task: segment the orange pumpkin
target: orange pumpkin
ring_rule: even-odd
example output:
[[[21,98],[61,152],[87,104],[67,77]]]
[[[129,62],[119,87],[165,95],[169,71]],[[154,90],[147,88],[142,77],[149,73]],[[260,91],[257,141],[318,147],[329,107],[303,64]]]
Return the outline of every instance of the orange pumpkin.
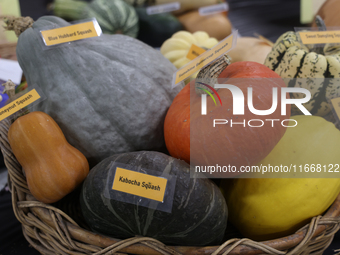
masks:
[[[223,89],[217,90],[223,105],[215,105],[213,101],[209,96],[207,99],[207,115],[201,115],[201,96],[195,93],[194,81],[186,85],[182,91],[176,96],[168,111],[165,121],[164,131],[167,148],[170,154],[175,157],[197,166],[229,166],[235,166],[237,170],[241,166],[254,165],[266,157],[285,133],[286,127],[281,125],[281,121],[290,118],[290,107],[288,104],[286,110],[286,115],[281,115],[280,87],[287,87],[280,76],[265,66],[259,63],[245,61],[247,62],[236,62],[226,67],[219,76],[219,78],[273,78],[271,79],[233,79],[230,84],[235,85],[241,89],[246,102],[247,96],[247,88],[251,85],[253,89],[253,104],[255,109],[262,110],[270,109],[272,105],[272,88],[278,87],[278,107],[272,114],[264,116],[255,115],[250,112],[245,102],[244,115],[233,116],[232,105],[233,107],[233,100],[231,92],[227,89]],[[258,119],[262,120],[266,123],[261,127],[250,127],[247,125],[218,125],[214,128],[212,124],[212,119],[222,119],[220,118],[242,122],[243,120]],[[214,177],[228,177],[240,174],[241,173],[231,173],[213,174]],[[281,120],[274,122],[273,127],[271,122],[265,121],[267,119],[276,119]]]
[[[89,171],[89,165],[84,155],[79,151],[68,143],[64,135],[58,125],[50,116],[45,113],[36,111],[20,117],[11,125],[8,134],[8,139],[14,154],[24,170],[26,175],[28,186],[33,196],[40,201],[46,203],[51,203],[56,202],[75,189],[85,178]]]

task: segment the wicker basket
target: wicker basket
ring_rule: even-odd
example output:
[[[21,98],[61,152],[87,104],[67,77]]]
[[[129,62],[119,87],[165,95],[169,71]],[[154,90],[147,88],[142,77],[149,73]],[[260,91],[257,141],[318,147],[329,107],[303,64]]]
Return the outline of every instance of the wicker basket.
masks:
[[[42,254],[70,254],[74,255],[87,254],[145,254],[149,255],[170,254],[184,254],[188,255],[199,254],[303,254],[322,254],[332,241],[334,235],[340,227],[340,194],[324,216],[319,216],[312,219],[310,223],[292,235],[283,238],[262,242],[257,242],[247,239],[233,239],[226,241],[222,246],[200,247],[167,246],[154,239],[145,237],[136,237],[124,240],[115,239],[93,233],[78,224],[78,219],[72,218],[68,215],[78,215],[73,213],[67,214],[63,211],[52,205],[48,205],[37,201],[30,193],[27,186],[26,180],[21,167],[12,152],[7,138],[8,130],[11,124],[10,120],[5,120],[0,123],[0,130],[1,150],[3,154],[6,166],[9,172],[8,181],[12,195],[12,199],[13,209],[16,217],[21,223],[24,236],[31,245]]]

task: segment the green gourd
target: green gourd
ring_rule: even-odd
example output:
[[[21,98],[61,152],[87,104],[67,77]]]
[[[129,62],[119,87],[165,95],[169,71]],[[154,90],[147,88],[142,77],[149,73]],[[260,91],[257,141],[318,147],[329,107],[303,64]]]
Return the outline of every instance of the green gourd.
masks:
[[[124,239],[138,235],[152,237],[167,244],[201,246],[218,244],[222,241],[227,224],[228,210],[223,196],[217,186],[207,178],[190,178],[190,166],[182,160],[176,159],[159,152],[142,151],[120,154],[111,156],[101,162],[92,169],[83,184],[80,198],[81,210],[87,223],[93,231],[114,237]],[[173,196],[173,201],[171,213],[153,209],[138,205],[139,197],[134,198],[135,204],[124,202],[123,197],[125,193],[119,191],[116,198],[111,189],[113,180],[109,176],[113,175],[111,167],[115,168],[114,163],[126,164],[126,169],[137,167],[139,172],[146,174],[152,174],[163,177],[168,174],[176,177],[175,192]]]
[[[52,7],[54,15],[70,21],[75,21],[85,19],[96,18],[103,32],[109,34],[116,34],[116,33],[128,35],[132,37],[136,37],[138,33],[138,17],[134,8],[123,0],[96,0],[92,1],[78,0],[54,0]]]
[[[163,131],[163,126],[165,115],[173,99],[180,90],[181,86],[171,89],[172,76],[176,69],[160,52],[133,38],[123,35],[109,35],[103,34],[99,37],[74,42],[44,51],[39,31],[44,28],[53,26],[60,27],[71,24],[55,16],[46,16],[38,19],[31,28],[26,29],[18,38],[17,51],[17,58],[27,80],[28,84],[39,86],[47,98],[32,109],[42,111],[51,116],[59,125],[68,141],[85,155],[92,166],[111,155],[115,153],[143,150],[164,150],[165,146]]]
[[[136,12],[134,8],[123,0],[94,0],[84,8],[84,12],[82,16],[83,19],[95,17],[102,29],[103,33],[114,34],[118,33],[127,35],[132,37],[136,37],[138,33],[138,17]]]

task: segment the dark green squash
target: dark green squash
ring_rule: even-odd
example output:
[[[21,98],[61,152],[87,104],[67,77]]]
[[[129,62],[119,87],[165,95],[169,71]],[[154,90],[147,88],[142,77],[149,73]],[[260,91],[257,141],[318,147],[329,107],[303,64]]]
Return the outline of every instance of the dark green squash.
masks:
[[[147,15],[146,8],[140,7],[135,8],[138,15],[139,21],[139,30],[137,38],[142,41],[153,47],[161,47],[165,40],[169,39],[173,34],[183,29],[182,25],[176,17],[170,13],[163,13],[161,14]]]
[[[118,238],[128,238],[137,235],[152,237],[161,241],[167,244],[182,245],[190,245],[200,246],[217,244],[221,242],[226,228],[227,220],[227,207],[224,199],[220,191],[216,185],[208,179],[190,178],[189,165],[183,161],[179,160],[158,152],[149,152],[144,151],[121,154],[112,156],[104,160],[91,170],[82,187],[81,196],[80,200],[82,212],[86,221],[93,231]],[[111,199],[104,195],[106,188],[111,187],[111,183],[106,186],[110,168],[113,162],[116,162],[136,167],[142,168],[148,174],[150,170],[156,171],[161,175],[166,173],[177,176],[172,212],[168,213]]]
[[[17,52],[18,61],[26,77],[28,84],[39,86],[47,98],[33,108],[47,113],[58,123],[68,141],[85,155],[92,166],[111,155],[124,152],[143,150],[163,150],[165,146],[163,131],[164,120],[166,112],[181,87],[171,89],[172,76],[176,69],[160,52],[137,40],[128,36],[120,35],[103,35],[99,37],[76,42],[60,47],[47,50],[43,50],[39,30],[47,26],[59,27],[69,25],[66,21],[54,16],[47,16],[39,19],[18,37]]]

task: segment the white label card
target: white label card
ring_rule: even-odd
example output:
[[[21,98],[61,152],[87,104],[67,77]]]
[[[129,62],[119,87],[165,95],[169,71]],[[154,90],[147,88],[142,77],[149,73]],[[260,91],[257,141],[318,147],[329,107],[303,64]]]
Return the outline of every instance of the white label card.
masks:
[[[146,10],[147,14],[150,15],[162,13],[166,13],[178,10],[180,9],[180,3],[178,2],[174,2],[172,3],[164,4],[153,6],[147,7]]]
[[[23,72],[18,62],[14,60],[9,60],[0,58],[0,79],[5,81],[12,80],[12,82],[18,85],[21,81]]]
[[[229,9],[229,5],[226,3],[222,3],[220,4],[212,5],[199,8],[199,10],[198,10],[200,15],[203,16],[214,14],[226,11],[230,10]]]

